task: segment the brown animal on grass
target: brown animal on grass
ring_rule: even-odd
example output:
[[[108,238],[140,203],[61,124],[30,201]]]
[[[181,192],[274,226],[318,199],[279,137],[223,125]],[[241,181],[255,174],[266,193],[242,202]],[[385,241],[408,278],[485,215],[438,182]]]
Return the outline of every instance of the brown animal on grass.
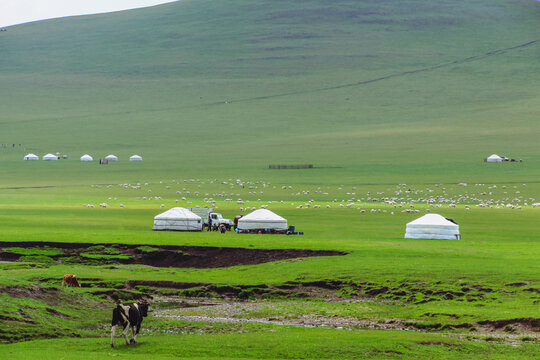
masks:
[[[76,275],[71,274],[67,274],[63,276],[62,286],[75,287],[81,287],[76,277]]]

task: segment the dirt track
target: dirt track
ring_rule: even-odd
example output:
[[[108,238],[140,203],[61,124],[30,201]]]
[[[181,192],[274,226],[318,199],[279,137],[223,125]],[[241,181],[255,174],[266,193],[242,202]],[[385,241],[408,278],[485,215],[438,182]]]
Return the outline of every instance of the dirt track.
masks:
[[[431,324],[427,327],[423,320],[419,322],[413,320],[399,319],[386,319],[382,321],[378,319],[370,319],[340,316],[321,316],[314,314],[303,314],[293,317],[288,314],[260,318],[246,317],[246,310],[253,311],[270,308],[277,309],[284,303],[272,301],[247,301],[196,299],[177,299],[179,305],[173,308],[152,311],[152,316],[193,322],[244,323],[251,323],[309,327],[318,327],[344,329],[352,330],[357,329],[393,330],[416,331],[441,331],[442,324]],[[509,334],[504,332],[504,327],[509,325],[515,328],[516,332],[520,334],[529,334],[535,338],[540,331],[540,318],[515,318],[495,321],[488,320],[469,323],[463,323],[447,326],[446,330],[452,330],[475,327],[481,333],[500,333],[509,336]],[[347,301],[361,306],[362,301]]]

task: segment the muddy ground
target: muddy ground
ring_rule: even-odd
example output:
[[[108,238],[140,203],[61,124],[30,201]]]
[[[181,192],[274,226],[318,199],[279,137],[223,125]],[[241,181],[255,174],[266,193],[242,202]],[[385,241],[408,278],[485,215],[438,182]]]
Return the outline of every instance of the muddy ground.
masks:
[[[36,249],[46,251],[58,250],[58,254],[45,256],[59,263],[78,263],[91,265],[108,264],[140,264],[158,267],[199,268],[212,268],[227,267],[239,265],[252,265],[274,261],[307,257],[324,256],[342,256],[348,253],[337,251],[307,250],[301,249],[256,249],[221,247],[185,246],[156,246],[113,244],[74,243],[46,242],[0,242],[0,261],[16,261],[25,259],[25,254],[18,253],[12,248]]]
[[[159,301],[172,301],[175,305],[166,309],[157,309],[152,312],[153,316],[193,322],[251,323],[310,327],[323,327],[352,330],[365,329],[390,330],[417,330],[430,331],[464,329],[476,328],[476,332],[491,333],[504,333],[508,326],[512,326],[514,332],[522,335],[527,333],[536,337],[535,333],[540,332],[540,318],[518,318],[493,321],[489,320],[451,325],[445,328],[440,324],[433,323],[428,326],[421,322],[399,319],[386,319],[382,321],[375,319],[361,319],[353,317],[335,316],[321,316],[314,314],[302,314],[295,316],[288,314],[259,318],[247,317],[248,312],[271,308],[278,309],[286,303],[273,301],[246,301],[197,299],[175,298],[158,298]],[[348,302],[362,306],[362,301],[353,300]],[[505,335],[509,335],[507,331]]]

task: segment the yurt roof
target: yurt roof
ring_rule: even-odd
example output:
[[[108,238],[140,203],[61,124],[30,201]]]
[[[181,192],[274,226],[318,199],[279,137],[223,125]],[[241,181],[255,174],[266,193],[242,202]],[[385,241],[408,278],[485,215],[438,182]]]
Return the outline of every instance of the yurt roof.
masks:
[[[154,219],[159,220],[172,220],[176,219],[191,220],[202,220],[201,217],[186,209],[181,207],[174,207],[162,213],[157,215]]]
[[[457,224],[453,222],[448,220],[442,216],[438,214],[427,214],[410,222],[406,225],[432,225],[457,226]]]
[[[282,217],[267,209],[258,209],[243,217],[239,220],[243,222],[248,221],[255,221],[276,222],[281,222],[286,221],[286,219]]]

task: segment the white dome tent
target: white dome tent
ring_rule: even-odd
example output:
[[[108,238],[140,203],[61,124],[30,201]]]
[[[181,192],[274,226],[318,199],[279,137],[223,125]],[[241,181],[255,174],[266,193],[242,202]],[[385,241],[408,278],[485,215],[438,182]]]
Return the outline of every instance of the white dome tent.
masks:
[[[118,161],[118,157],[112,154],[111,154],[107,156],[106,155],[105,159],[111,162],[114,161]]]
[[[51,153],[44,155],[42,159],[42,160],[49,161],[54,161],[58,160],[58,156],[57,155],[49,154]]]
[[[143,161],[142,157],[138,155],[134,155],[130,157],[129,160],[130,161],[136,162],[139,161]]]
[[[24,158],[24,160],[39,160],[39,156],[36,155],[32,153],[27,154]]]
[[[203,222],[201,217],[182,207],[174,207],[156,216],[155,215],[153,230],[164,231],[202,231]]]
[[[487,158],[486,161],[487,162],[501,162],[503,161],[502,157],[499,156],[495,154],[493,154]]]
[[[245,231],[264,230],[268,229],[278,231],[286,231],[288,228],[287,220],[269,210],[265,209],[258,209],[243,217],[238,220],[238,230],[241,232]]]
[[[461,236],[459,232],[459,226],[454,222],[438,214],[427,214],[407,224],[406,229],[405,238],[412,239],[460,240]]]
[[[80,161],[87,162],[93,161],[93,160],[92,156],[88,155],[89,154],[84,154],[80,159]]]

